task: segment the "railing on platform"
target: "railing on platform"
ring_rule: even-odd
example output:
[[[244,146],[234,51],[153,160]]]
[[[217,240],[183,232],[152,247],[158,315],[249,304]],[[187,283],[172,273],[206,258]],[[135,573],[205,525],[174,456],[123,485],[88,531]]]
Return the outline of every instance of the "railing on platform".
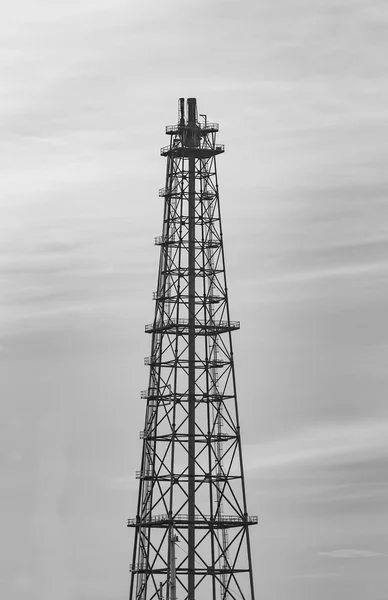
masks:
[[[167,514],[162,514],[160,515],[154,515],[143,520],[136,518],[128,519],[127,526],[141,525],[146,526],[150,524],[163,523],[167,522],[170,523],[189,523],[193,522],[197,523],[201,523],[205,525],[236,524],[258,524],[258,516],[248,516],[244,517],[236,515],[221,515],[217,516],[205,515],[194,515],[194,518],[189,518],[189,514],[181,514],[170,516]]]
[[[197,319],[194,324],[194,329],[207,330],[215,330],[219,332],[223,331],[235,330],[240,328],[240,321],[219,321],[211,323],[203,321]],[[189,324],[189,319],[183,318],[173,320],[165,321],[158,321],[155,323],[149,324],[145,326],[145,332],[159,331],[164,329],[179,328],[186,328]]]
[[[219,123],[205,123],[197,123],[197,127],[199,128],[201,132],[205,133],[212,132],[219,132]],[[186,125],[182,126],[179,124],[174,125],[170,125],[166,126],[166,134],[175,134],[184,131],[192,130],[191,125],[190,127]]]

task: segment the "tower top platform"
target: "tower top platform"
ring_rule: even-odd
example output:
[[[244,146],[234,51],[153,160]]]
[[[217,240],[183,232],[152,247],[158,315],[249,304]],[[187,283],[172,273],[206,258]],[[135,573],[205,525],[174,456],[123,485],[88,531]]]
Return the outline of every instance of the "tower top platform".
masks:
[[[184,98],[179,98],[178,124],[166,126],[166,134],[171,136],[170,145],[161,148],[161,156],[180,157],[210,158],[217,155],[223,153],[225,149],[224,145],[216,144],[216,134],[219,130],[219,123],[208,123],[206,115],[198,115],[197,109],[196,98],[187,98],[186,108]]]
[[[199,128],[201,134],[215,133],[219,131],[219,123],[207,123],[206,121],[202,123],[196,123],[196,127]],[[166,134],[171,135],[178,134],[182,132],[192,128],[191,126],[178,124],[176,125],[170,125],[166,126]]]
[[[189,157],[193,156],[197,158],[208,158],[222,153],[226,150],[224,145],[215,145],[212,147],[183,146],[178,146],[174,147],[168,146],[162,147],[160,151],[161,156]]]

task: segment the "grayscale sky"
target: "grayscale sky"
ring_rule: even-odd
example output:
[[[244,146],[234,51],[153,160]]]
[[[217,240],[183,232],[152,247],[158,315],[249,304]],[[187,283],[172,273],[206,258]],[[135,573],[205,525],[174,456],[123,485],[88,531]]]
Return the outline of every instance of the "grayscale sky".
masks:
[[[167,141],[163,126],[177,122],[177,98],[197,96],[199,109],[220,124],[219,140],[228,150],[218,161],[232,318],[243,321],[234,339],[250,513],[259,515],[260,525],[252,530],[256,588],[259,600],[380,600],[388,598],[388,315],[388,108],[388,3],[384,0],[150,0],[15,0],[4,4],[0,21],[0,110],[1,114],[0,239],[1,489],[2,507],[0,597],[9,600],[116,600],[127,598],[132,538],[125,519],[135,514],[136,480],[144,406],[138,392],[148,384],[143,359],[150,351],[143,325],[152,320],[158,256],[152,239],[161,232],[162,203],[157,190],[164,185],[165,163],[158,151]]]

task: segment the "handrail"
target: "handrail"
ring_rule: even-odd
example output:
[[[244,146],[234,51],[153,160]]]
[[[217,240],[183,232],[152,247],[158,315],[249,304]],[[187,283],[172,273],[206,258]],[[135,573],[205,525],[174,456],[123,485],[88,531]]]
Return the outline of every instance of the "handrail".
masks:
[[[166,235],[158,236],[154,238],[154,244],[157,245],[161,245],[167,243],[176,243],[177,241],[175,234],[175,233],[170,236]]]
[[[192,129],[191,125],[190,127],[186,125],[182,126],[179,124],[175,124],[177,125],[170,125],[166,126],[166,134],[177,133],[181,131],[187,130],[191,130]],[[196,124],[199,129],[203,131],[219,131],[219,124],[217,123],[211,123],[205,122],[207,123],[198,123]]]
[[[172,522],[189,522],[193,521],[203,523],[220,523],[224,522],[229,523],[245,523],[258,524],[258,516],[247,516],[246,518],[235,515],[220,515],[216,517],[209,515],[194,515],[194,518],[189,518],[189,514],[181,514],[170,516],[167,514],[162,514],[160,515],[155,515],[147,518],[142,521],[141,519],[133,518],[128,519],[128,525],[137,524],[144,524],[145,526],[150,523],[155,523],[167,521]]]
[[[240,328],[240,321],[220,321],[211,323],[203,322],[205,321],[196,320],[194,324],[194,328],[225,328],[230,329],[228,328],[236,329]],[[178,318],[180,319],[170,320],[166,322],[160,321],[145,326],[145,331],[148,332],[154,330],[154,329],[167,328],[178,326],[188,326],[189,322],[189,319],[183,318]]]
[[[170,145],[162,147],[160,150],[160,154],[163,155],[171,151],[174,152],[178,152],[181,150],[192,150],[205,151],[209,152],[214,151],[219,153],[225,151],[225,144],[217,144],[209,147],[203,147],[197,146],[199,147],[193,146],[195,147],[187,146],[176,146],[171,147]]]

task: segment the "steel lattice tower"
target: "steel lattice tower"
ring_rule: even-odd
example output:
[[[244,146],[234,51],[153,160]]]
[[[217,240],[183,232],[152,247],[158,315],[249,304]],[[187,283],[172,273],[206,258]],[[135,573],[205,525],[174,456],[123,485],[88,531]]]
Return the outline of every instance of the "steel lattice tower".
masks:
[[[178,124],[166,128],[171,144],[161,149],[161,155],[167,157],[166,185],[158,194],[164,198],[163,234],[154,241],[160,248],[160,256],[154,321],[144,329],[152,336],[151,353],[144,361],[150,368],[148,389],[142,393],[146,406],[141,469],[137,474],[139,485],[137,516],[127,522],[135,530],[133,556],[131,567],[130,600],[254,600],[252,568],[248,527],[258,521],[247,514],[231,333],[239,327],[239,322],[230,320],[225,271],[216,164],[216,156],[224,151],[224,146],[216,144],[217,124],[209,123],[203,115],[198,118],[195,98],[189,98],[185,116],[185,100],[180,98]]]

